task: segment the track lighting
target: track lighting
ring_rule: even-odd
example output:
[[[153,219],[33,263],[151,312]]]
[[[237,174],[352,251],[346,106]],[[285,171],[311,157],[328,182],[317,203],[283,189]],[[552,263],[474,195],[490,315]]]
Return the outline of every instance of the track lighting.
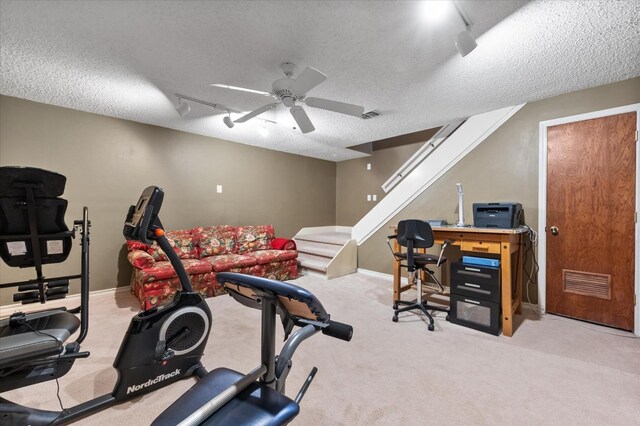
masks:
[[[456,40],[455,45],[461,56],[464,57],[473,51],[477,47],[477,43],[468,26],[465,31],[460,32],[457,36]]]
[[[229,112],[228,115],[223,118],[223,123],[229,128],[233,128],[235,124],[234,123],[231,119],[230,114]]]
[[[454,6],[465,26],[465,30],[458,34],[456,40],[455,45],[461,56],[464,57],[470,53],[477,47],[477,43],[470,29],[471,25],[468,18],[465,15],[460,5],[457,1],[454,1]]]
[[[181,99],[183,98],[178,98],[179,102],[175,107],[177,112],[183,117],[189,113],[190,112],[190,108],[189,104],[188,104]]]

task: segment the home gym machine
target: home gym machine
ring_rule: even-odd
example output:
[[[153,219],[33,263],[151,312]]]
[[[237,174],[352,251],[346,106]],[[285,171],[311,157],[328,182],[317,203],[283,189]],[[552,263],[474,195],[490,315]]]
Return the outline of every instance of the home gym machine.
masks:
[[[82,418],[105,408],[155,390],[185,377],[198,376],[200,380],[155,420],[155,425],[191,425],[202,424],[241,425],[245,424],[282,425],[291,421],[299,412],[299,403],[317,371],[314,367],[294,401],[284,395],[286,378],[292,366],[292,357],[299,344],[318,332],[347,341],[351,339],[353,327],[333,321],[315,296],[306,290],[288,283],[233,273],[219,273],[217,279],[231,296],[244,305],[262,310],[262,345],[260,366],[246,375],[221,367],[208,374],[199,362],[210,331],[211,314],[202,297],[193,291],[184,267],[166,238],[159,217],[164,194],[159,187],[149,187],[142,194],[137,204],[129,209],[123,232],[126,238],[150,244],[156,241],[166,254],[175,270],[183,288],[170,304],[141,312],[133,318],[113,364],[119,375],[113,392],[59,412],[41,410],[25,407],[0,398],[0,424],[17,425],[58,425]],[[0,324],[0,379],[11,376],[13,381],[2,390],[9,390],[59,377],[65,374],[77,358],[89,356],[88,352],[79,352],[79,343],[63,344],[78,328],[80,320],[68,310],[60,309],[29,314],[16,314]],[[10,242],[26,240],[26,257],[33,256],[33,241],[46,248],[47,234],[37,226],[28,232],[30,240],[26,239],[24,230],[13,236],[6,232],[7,219],[21,214],[5,212],[34,202],[22,199],[5,201],[1,179],[0,196],[3,216],[0,226],[3,251]],[[21,169],[10,186],[21,187],[25,182],[44,189],[51,178],[50,172],[37,169]],[[88,304],[88,235],[85,231],[83,242],[87,248],[79,312],[86,315]],[[276,315],[280,315],[287,339],[277,357],[275,353],[275,335]],[[38,380],[28,381],[31,373],[38,367],[60,372],[56,375],[39,374]],[[35,195],[35,206],[48,204]],[[85,208],[84,231],[89,230]],[[23,266],[33,266],[31,261],[24,260]],[[63,371],[60,363],[70,363]],[[56,322],[53,318],[59,314],[62,320]],[[0,178],[7,171],[0,167]],[[62,195],[63,179],[62,186],[55,194]],[[18,249],[9,254],[18,257]],[[301,327],[291,334],[294,326]]]
[[[67,202],[59,197],[63,192],[66,179],[61,175],[36,168],[0,167],[0,255],[9,266],[36,267],[37,278],[26,282],[3,284],[1,288],[18,286],[19,293],[13,299],[24,303],[41,302],[64,297],[68,291],[68,280],[80,278],[80,308],[70,311],[63,308],[30,313],[16,313],[0,322],[0,392],[59,378],[68,372],[76,359],[88,357],[90,352],[80,352],[80,345],[88,331],[89,259],[89,220],[86,206],[82,220],[74,223],[81,235],[82,253],[82,274],[48,279],[42,275],[42,264],[65,261],[70,251],[74,232],[67,229],[64,218]],[[153,391],[186,377],[207,375],[200,361],[210,331],[211,315],[207,305],[199,294],[193,291],[182,264],[164,236],[158,215],[164,193],[158,188],[150,187],[143,194],[136,206],[131,206],[123,231],[126,238],[150,244],[156,241],[168,256],[177,273],[183,288],[170,304],[144,311],[133,317],[113,364],[119,376],[111,393],[58,412],[24,407],[0,397],[0,424],[15,425],[57,425],[76,420],[108,407]],[[77,341],[70,343],[65,341],[80,328]]]

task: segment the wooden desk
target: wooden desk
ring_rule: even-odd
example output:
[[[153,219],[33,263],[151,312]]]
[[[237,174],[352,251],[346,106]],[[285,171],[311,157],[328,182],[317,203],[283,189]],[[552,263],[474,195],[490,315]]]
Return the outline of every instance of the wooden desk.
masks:
[[[513,314],[521,314],[522,294],[523,259],[523,237],[528,228],[523,227],[512,229],[503,229],[447,226],[439,227],[433,226],[433,230],[436,244],[443,244],[446,239],[452,241],[451,245],[459,246],[461,251],[499,255],[501,263],[501,305],[503,334],[508,337],[513,335]],[[394,261],[393,272],[394,277],[393,290],[394,302],[400,299],[401,293],[409,289],[411,285],[401,286],[401,269],[399,261]],[[401,249],[396,240],[394,244],[394,251],[398,253]],[[513,289],[513,273],[515,273],[515,293]],[[395,234],[397,226],[392,227]],[[512,257],[516,253],[515,261]]]

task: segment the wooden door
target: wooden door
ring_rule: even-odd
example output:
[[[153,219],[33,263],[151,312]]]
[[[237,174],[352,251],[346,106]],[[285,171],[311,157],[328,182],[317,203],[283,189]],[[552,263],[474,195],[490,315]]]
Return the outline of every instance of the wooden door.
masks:
[[[633,331],[634,301],[635,228],[636,112],[548,127],[547,169],[546,288],[547,311]]]

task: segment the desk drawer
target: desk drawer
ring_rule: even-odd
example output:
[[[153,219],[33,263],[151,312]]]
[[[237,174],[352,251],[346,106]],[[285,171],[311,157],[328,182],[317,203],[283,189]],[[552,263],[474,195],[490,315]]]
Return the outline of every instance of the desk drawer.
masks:
[[[462,251],[483,253],[500,254],[500,242],[496,242],[474,241],[466,241],[462,240],[460,247]]]
[[[451,293],[454,293],[474,298],[495,302],[500,302],[500,269],[498,268],[480,266],[463,264],[462,262],[456,262],[451,265]]]
[[[494,335],[499,335],[501,330],[500,311],[500,304],[487,301],[475,298],[471,298],[454,294],[451,294],[450,303],[450,322]]]
[[[498,284],[492,285],[485,285],[477,284],[470,280],[463,281],[457,280],[451,280],[451,288],[450,292],[464,296],[475,298],[477,298],[488,301],[498,303],[500,302],[500,289]]]

